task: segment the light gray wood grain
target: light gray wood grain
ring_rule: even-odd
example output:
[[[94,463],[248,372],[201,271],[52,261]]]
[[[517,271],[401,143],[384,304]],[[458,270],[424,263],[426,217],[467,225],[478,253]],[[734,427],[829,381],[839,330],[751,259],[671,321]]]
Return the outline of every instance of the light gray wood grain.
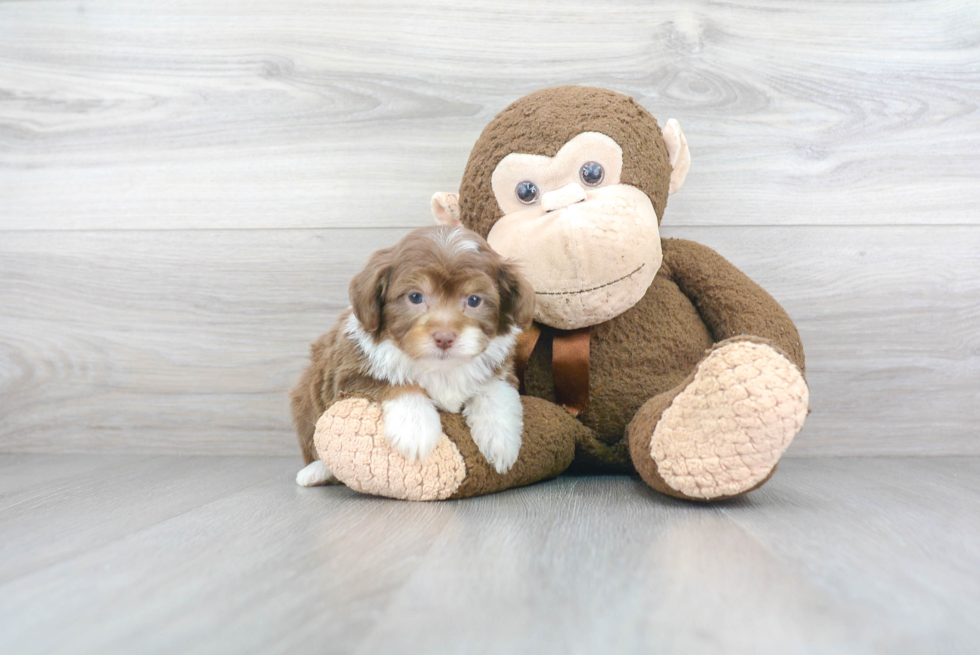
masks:
[[[980,611],[980,458],[811,458],[786,460],[768,486],[734,502],[700,505],[662,497],[630,477],[566,478],[483,498],[431,504],[408,503],[361,496],[343,487],[300,489],[292,483],[295,460],[279,458],[166,458],[132,459],[150,488],[172,488],[181,500],[128,485],[119,468],[78,485],[73,494],[54,493],[37,502],[50,523],[89,521],[108,535],[103,542],[0,583],[0,648],[3,652],[196,653],[254,652],[327,653],[546,653],[645,652],[969,653],[980,637],[975,617]],[[200,459],[210,460],[217,471],[238,468],[238,486],[220,494],[194,481]],[[35,538],[29,515],[3,525],[4,540],[24,544]],[[15,456],[17,466],[41,475],[50,472],[50,458]],[[11,568],[33,563],[31,552],[21,549],[3,562]],[[95,513],[104,502],[115,511]]]
[[[536,653],[753,652],[840,652],[867,638],[859,615],[778,562],[718,508],[709,509],[659,498],[636,480],[585,478],[562,480],[549,488],[475,500],[452,520],[404,588],[399,591],[358,653],[398,653],[406,640],[419,652],[467,653],[470,643],[489,653],[526,652]]]
[[[9,233],[0,246],[0,304],[6,311],[0,326],[1,451],[70,451],[289,454],[296,453],[285,395],[304,363],[309,344],[347,303],[346,284],[374,249],[395,242],[404,230],[232,231]],[[789,453],[793,456],[831,454],[980,454],[976,430],[980,414],[980,340],[980,227],[879,227],[666,228],[665,235],[689,238],[711,245],[769,290],[797,321],[807,352],[813,414]]]
[[[980,527],[980,479],[977,458],[911,458],[899,461],[884,458],[830,459],[793,461],[792,473],[771,491],[765,504],[739,503],[723,512],[750,533],[782,566],[803,572],[815,584],[856,609],[865,620],[878,652],[970,652],[978,642],[977,608],[980,601],[980,541],[971,535]],[[916,616],[936,626],[932,634],[913,634]],[[887,626],[904,622],[910,627],[903,637],[890,631]],[[854,580],[853,566],[861,566],[860,581]]]
[[[382,611],[390,594],[404,583],[452,513],[452,504],[397,503],[359,495],[339,486],[328,493],[297,487],[293,480],[297,464],[293,458],[183,458],[189,465],[172,467],[173,458],[132,461],[136,464],[167,461],[153,470],[142,471],[147,486],[175,489],[175,494],[150,494],[126,478],[93,480],[74,497],[49,497],[39,507],[48,521],[89,519],[92,528],[108,535],[103,545],[0,584],[0,649],[4,652],[242,652],[351,652]],[[5,526],[3,533],[16,547],[9,568],[33,565],[35,557],[16,548],[36,541],[33,525],[22,520]],[[208,462],[217,472],[235,470],[235,481],[223,475],[203,482],[199,462]],[[94,515],[88,496],[114,505],[116,512]],[[48,459],[38,458],[34,470],[42,470]],[[198,501],[189,508],[184,501],[194,496]]]
[[[511,101],[536,88],[568,83],[601,85],[631,94],[662,119],[678,117],[688,136],[695,162],[685,190],[670,201],[669,220],[678,225],[861,224],[977,223],[980,200],[980,5],[945,1],[823,3],[770,0],[734,4],[704,1],[563,3],[559,13],[547,0],[525,1],[519,10],[502,2],[371,2],[177,1],[162,5],[38,0],[0,3],[0,188],[2,229],[130,229],[408,226],[425,216],[432,192],[456,189],[469,150],[484,124]]]
[[[0,546],[0,582],[18,578],[50,564],[68,559],[222,497],[251,484],[261,472],[263,463],[252,458],[137,457],[109,457],[107,467],[94,468],[85,475],[65,475],[60,464],[62,459],[68,460],[67,471],[76,466],[72,456],[49,456],[35,459],[30,467],[19,465],[20,470],[30,470],[35,477],[46,482],[43,486],[33,483],[17,494],[6,494],[0,507],[0,531],[5,537]],[[99,458],[77,456],[85,465]]]
[[[56,464],[52,457],[52,470],[39,474],[37,462],[40,461],[37,455],[4,453],[0,459],[0,512],[29,498],[32,491],[43,487],[42,493],[49,493],[55,485],[70,485],[79,480],[89,479],[94,476],[106,475],[106,469],[112,469],[133,461],[133,457],[125,455],[101,455],[97,457],[75,457],[58,459]]]

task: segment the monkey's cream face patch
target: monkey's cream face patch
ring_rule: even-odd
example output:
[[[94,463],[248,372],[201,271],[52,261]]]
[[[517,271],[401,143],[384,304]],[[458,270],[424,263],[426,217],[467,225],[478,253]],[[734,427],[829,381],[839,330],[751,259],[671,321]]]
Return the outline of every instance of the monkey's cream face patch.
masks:
[[[626,311],[642,298],[660,267],[662,260],[661,242],[655,212],[647,196],[635,187],[620,184],[599,190],[588,200],[532,218],[514,214],[502,217],[488,235],[488,243],[501,254],[522,263],[522,270],[535,289],[537,303],[535,317],[539,322],[561,329],[574,329],[604,322]]]
[[[545,213],[542,200],[545,194],[561,190],[571,184],[581,185],[585,192],[619,184],[622,171],[622,148],[611,138],[598,132],[583,132],[565,143],[554,157],[530,154],[512,153],[502,159],[491,176],[491,184],[496,199],[504,214],[520,213],[528,217]],[[594,162],[601,166],[604,174],[600,182],[594,185],[585,184],[580,175],[583,165]],[[539,191],[538,199],[531,203],[522,202],[517,194],[517,186],[524,182],[532,182]]]
[[[504,215],[492,228],[486,240],[498,253],[522,263],[522,270],[535,288],[537,303],[535,320],[560,329],[574,329],[604,322],[626,311],[642,298],[663,262],[658,223],[653,206],[646,194],[633,186],[621,183],[622,149],[610,137],[594,132],[585,132],[568,141],[554,157],[513,153],[502,160],[492,175],[493,190]],[[523,182],[532,182],[539,192],[534,203],[522,203],[515,189]],[[593,162],[603,167],[601,181],[589,185],[582,167]]]

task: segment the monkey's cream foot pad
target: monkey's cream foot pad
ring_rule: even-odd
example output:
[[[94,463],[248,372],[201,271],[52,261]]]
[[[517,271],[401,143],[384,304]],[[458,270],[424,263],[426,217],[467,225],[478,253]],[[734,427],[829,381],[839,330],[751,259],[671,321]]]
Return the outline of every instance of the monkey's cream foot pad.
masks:
[[[352,489],[363,493],[399,499],[421,501],[446,499],[458,489],[466,474],[463,458],[456,446],[443,434],[433,452],[422,462],[412,462],[392,448],[384,436],[381,405],[362,398],[351,398],[337,402],[327,409],[317,422],[314,442],[320,458],[339,480]]]
[[[802,426],[808,411],[808,388],[797,367],[768,345],[749,341],[737,341],[713,350],[700,364],[691,383],[675,398],[661,416],[651,439],[651,455],[657,464],[659,474],[669,486],[689,497],[708,499],[738,494],[750,489],[767,477]]]

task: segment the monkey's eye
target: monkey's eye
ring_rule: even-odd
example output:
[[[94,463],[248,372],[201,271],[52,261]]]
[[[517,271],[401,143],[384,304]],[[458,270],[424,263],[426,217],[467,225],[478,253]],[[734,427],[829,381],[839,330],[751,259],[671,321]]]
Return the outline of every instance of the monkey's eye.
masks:
[[[539,196],[539,191],[537,186],[531,181],[523,181],[516,186],[516,194],[521,203],[530,205],[536,202]]]
[[[409,301],[413,304],[420,304],[424,301],[424,295],[418,292],[412,292],[408,297]]]
[[[472,308],[476,308],[481,304],[482,300],[479,296],[475,295],[471,295],[467,300],[467,306]]]
[[[591,186],[596,186],[600,184],[604,177],[604,169],[598,162],[590,161],[583,165],[580,171],[580,176],[584,184]]]

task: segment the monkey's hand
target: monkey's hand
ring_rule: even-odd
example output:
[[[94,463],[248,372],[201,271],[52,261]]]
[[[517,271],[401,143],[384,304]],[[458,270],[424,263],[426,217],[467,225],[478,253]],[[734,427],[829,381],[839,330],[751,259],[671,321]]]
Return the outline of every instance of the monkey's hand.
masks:
[[[326,410],[317,423],[314,441],[319,458],[339,480],[352,489],[369,494],[408,500],[435,500],[482,495],[529,484],[557,476],[567,468],[575,455],[576,445],[589,430],[558,406],[538,398],[520,397],[523,426],[519,442],[520,455],[506,473],[499,473],[476,444],[462,414],[439,413],[441,431],[434,447],[424,461],[412,461],[393,447],[386,436],[382,405],[364,398],[347,398],[336,403]]]
[[[458,489],[466,474],[466,467],[458,449],[442,432],[438,412],[429,404],[435,417],[436,436],[423,461],[407,456],[394,447],[391,439],[386,437],[387,429],[382,405],[364,398],[354,397],[336,402],[327,409],[317,422],[314,443],[320,458],[339,480],[352,489],[363,493],[407,500],[438,500],[448,498]],[[396,437],[402,445],[419,436],[431,440],[431,434],[409,436],[402,434]],[[416,455],[422,451],[417,445],[414,450]]]

